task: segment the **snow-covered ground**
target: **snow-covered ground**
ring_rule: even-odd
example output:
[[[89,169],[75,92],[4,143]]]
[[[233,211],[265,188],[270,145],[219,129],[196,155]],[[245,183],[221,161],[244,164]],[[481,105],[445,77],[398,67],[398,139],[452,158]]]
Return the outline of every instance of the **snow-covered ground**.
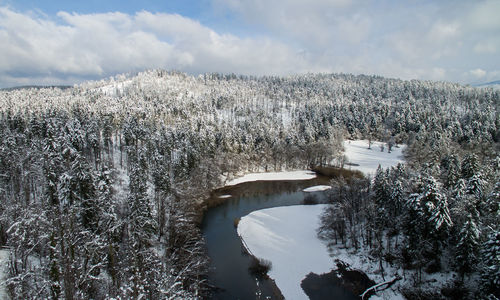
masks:
[[[255,257],[272,261],[272,267],[268,274],[274,280],[286,299],[309,299],[300,286],[302,280],[311,272],[318,274],[326,273],[336,268],[334,260],[338,259],[348,264],[351,268],[365,272],[368,276],[378,284],[393,279],[397,276],[404,277],[401,269],[383,262],[385,280],[380,272],[379,262],[370,258],[369,249],[361,249],[357,251],[347,249],[341,244],[328,247],[317,236],[316,230],[319,226],[320,216],[327,204],[320,205],[304,205],[277,207],[255,211],[246,216],[242,217],[238,225],[237,232],[244,242],[246,248]],[[402,280],[397,282],[391,289],[378,292],[369,299],[405,299],[398,290],[400,286],[409,283]],[[436,273],[424,275],[430,289],[433,286],[453,279],[453,274]],[[412,271],[406,270],[408,280],[412,279]]]
[[[259,181],[268,181],[291,180],[305,180],[312,179],[316,177],[316,173],[312,171],[306,170],[302,170],[298,171],[273,172],[261,173],[253,173],[247,174],[241,177],[236,178],[227,182],[226,182],[225,186],[230,186],[235,185],[246,182]]]
[[[345,246],[339,243],[338,245],[330,245],[329,250],[330,254],[333,258],[338,259],[348,264],[352,269],[361,270],[372,280],[377,284],[392,280],[398,276],[402,278],[407,278],[396,282],[390,289],[379,291],[374,295],[369,298],[370,300],[387,299],[401,300],[405,299],[399,291],[401,287],[413,287],[413,279],[416,275],[416,270],[406,270],[404,277],[403,270],[397,265],[391,265],[385,261],[383,262],[384,274],[384,278],[381,273],[378,260],[374,260],[370,254],[370,250],[366,247],[362,248],[357,251],[352,248],[346,250]],[[422,272],[422,289],[431,291],[441,286],[446,282],[452,282],[457,276],[456,272],[442,273],[440,272],[429,274]]]
[[[1,249],[0,250],[0,299],[9,299],[7,293],[5,283],[6,278],[7,280],[7,271],[9,255],[9,250]]]
[[[362,250],[357,252],[353,249],[346,249],[343,245],[339,244],[331,247],[329,249],[330,254],[333,258],[338,259],[348,264],[353,269],[363,271],[372,280],[377,284],[394,279],[398,273],[402,278],[402,272],[397,269],[390,266],[387,263],[383,262],[385,281],[381,274],[378,261],[370,259],[369,250]],[[401,300],[406,299],[394,288],[379,292],[370,298],[370,300],[379,299],[388,299]]]
[[[324,191],[332,188],[330,187],[332,186],[324,185],[319,185],[315,186],[309,187],[305,189],[302,190],[305,192],[313,192]]]
[[[391,153],[388,153],[388,149],[386,143],[376,141],[372,141],[371,149],[368,149],[368,140],[358,140],[354,141],[346,140],[343,144],[348,162],[356,165],[346,165],[343,167],[361,171],[367,175],[374,175],[379,165],[383,168],[394,166],[401,162],[402,164],[404,161],[402,151],[404,149],[404,145],[400,145],[392,147]],[[381,150],[381,145],[385,146],[382,152]]]
[[[217,198],[224,199],[231,198],[232,196],[233,195],[226,194],[224,195],[217,196],[219,197]]]
[[[242,217],[238,225],[237,231],[250,253],[259,258],[268,260],[272,262],[272,267],[268,274],[274,280],[286,299],[308,299],[300,285],[305,276],[311,272],[319,274],[329,272],[334,266],[333,260],[329,255],[326,245],[317,237],[316,231],[320,223],[319,217],[326,205],[298,205],[294,206],[277,207],[255,211],[246,216]]]

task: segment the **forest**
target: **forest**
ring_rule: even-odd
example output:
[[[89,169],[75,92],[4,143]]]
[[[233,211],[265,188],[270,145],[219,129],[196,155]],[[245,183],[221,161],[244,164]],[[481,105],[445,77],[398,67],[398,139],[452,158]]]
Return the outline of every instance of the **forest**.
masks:
[[[408,144],[405,154],[407,164],[386,170],[379,169],[373,179],[332,181],[331,199],[338,208],[324,215],[322,234],[327,239],[356,248],[368,245],[379,260],[390,260],[418,273],[450,269],[460,273],[456,288],[492,299],[500,297],[500,227],[500,142],[499,91],[442,82],[391,79],[374,76],[339,74],[312,74],[283,77],[260,77],[214,74],[192,76],[172,71],[152,70],[82,84],[69,88],[31,88],[0,91],[0,245],[10,250],[7,290],[13,299],[134,299],[205,298],[211,290],[207,280],[207,257],[198,225],[208,193],[239,173],[301,169],[328,165],[343,166],[342,143],[344,139],[369,139]],[[408,298],[419,291],[419,279],[417,275],[414,290],[407,292]]]

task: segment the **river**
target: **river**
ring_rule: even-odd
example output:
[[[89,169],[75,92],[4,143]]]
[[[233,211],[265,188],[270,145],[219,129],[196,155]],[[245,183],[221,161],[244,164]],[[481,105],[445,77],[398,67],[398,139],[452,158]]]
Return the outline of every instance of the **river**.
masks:
[[[227,199],[219,205],[211,208],[205,213],[201,226],[202,232],[206,242],[208,254],[210,258],[210,264],[209,283],[217,288],[210,299],[257,299],[256,294],[260,293],[261,300],[268,298],[278,299],[274,286],[270,280],[262,278],[258,279],[248,272],[250,258],[246,252],[238,235],[234,223],[235,219],[241,218],[253,211],[273,207],[303,204],[305,197],[314,197],[319,202],[325,202],[325,197],[323,192],[306,193],[301,190],[314,185],[324,184],[328,183],[328,178],[319,177],[311,180],[295,181],[249,182],[232,187],[228,187],[215,191],[210,201],[217,202],[221,200],[217,197],[231,193],[232,197]]]

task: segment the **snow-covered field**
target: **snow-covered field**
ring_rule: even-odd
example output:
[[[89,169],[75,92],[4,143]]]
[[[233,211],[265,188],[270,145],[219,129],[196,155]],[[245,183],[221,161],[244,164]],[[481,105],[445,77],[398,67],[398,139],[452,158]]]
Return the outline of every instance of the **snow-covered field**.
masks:
[[[268,181],[291,180],[305,180],[312,179],[316,177],[316,173],[312,171],[306,170],[302,170],[298,171],[273,172],[261,173],[253,173],[247,174],[241,177],[236,178],[227,182],[226,182],[225,186],[230,186],[235,185],[246,182],[259,181]]]
[[[330,187],[332,186],[324,185],[319,185],[315,186],[309,187],[305,189],[302,190],[305,192],[313,192],[324,191],[332,188]]]
[[[404,162],[402,151],[404,149],[403,145],[394,146],[391,151],[391,153],[388,153],[388,149],[386,143],[374,141],[372,141],[371,149],[368,149],[368,140],[359,140],[353,141],[347,140],[343,142],[345,153],[349,163],[357,165],[346,165],[345,168],[358,170],[368,175],[374,175],[379,164],[384,168],[390,167]],[[381,145],[385,146],[382,152],[381,150]]]
[[[0,252],[0,299],[8,299],[7,293],[6,291],[5,282],[7,274],[7,270],[9,255],[9,250],[1,249]]]
[[[329,272],[334,266],[333,260],[329,255],[326,245],[317,237],[316,231],[319,226],[319,217],[326,205],[299,205],[294,206],[277,207],[255,211],[241,218],[237,230],[251,254],[259,258],[268,260],[272,262],[272,268],[268,274],[274,280],[286,299],[309,299],[300,286],[305,276],[311,272],[319,274]]]

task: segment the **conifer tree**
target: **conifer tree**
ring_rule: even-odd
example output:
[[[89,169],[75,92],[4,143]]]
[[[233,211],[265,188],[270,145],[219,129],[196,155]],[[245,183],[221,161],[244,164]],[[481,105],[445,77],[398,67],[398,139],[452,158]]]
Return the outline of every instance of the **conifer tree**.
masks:
[[[459,273],[463,276],[474,271],[477,263],[478,262],[479,246],[480,231],[472,215],[469,214],[465,223],[462,227],[459,234],[459,240],[456,246],[456,267]]]

